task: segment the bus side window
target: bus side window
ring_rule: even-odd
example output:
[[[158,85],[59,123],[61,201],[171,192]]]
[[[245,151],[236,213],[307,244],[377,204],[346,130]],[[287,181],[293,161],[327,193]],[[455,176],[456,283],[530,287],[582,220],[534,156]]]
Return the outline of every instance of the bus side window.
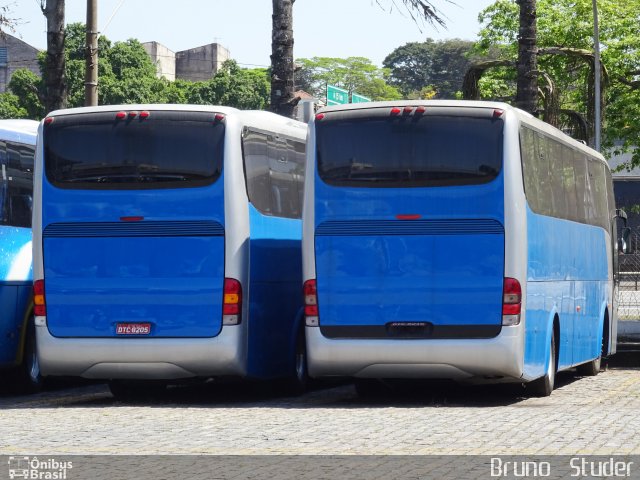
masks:
[[[243,135],[243,151],[245,170],[248,198],[255,208],[264,214],[268,215],[272,215],[271,196],[272,198],[268,150],[268,138],[266,134],[246,129]]]

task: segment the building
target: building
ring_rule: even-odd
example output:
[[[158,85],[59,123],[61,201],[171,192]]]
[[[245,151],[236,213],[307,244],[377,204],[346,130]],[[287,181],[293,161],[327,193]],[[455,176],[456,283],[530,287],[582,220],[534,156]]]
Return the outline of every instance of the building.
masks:
[[[4,33],[0,37],[0,93],[6,92],[12,75],[16,70],[25,68],[30,70],[37,75],[41,75],[38,59],[39,50],[34,47],[11,35]]]
[[[178,79],[192,81],[205,81],[211,79],[218,71],[223,63],[230,58],[230,51],[218,43],[205,45],[182,51],[176,52],[157,42],[151,41],[142,44],[156,66],[158,78],[163,77],[171,81]]]
[[[177,52],[175,56],[176,60],[175,66],[176,78],[179,79],[193,81],[205,81],[211,79],[218,71],[224,62],[230,58],[230,51],[218,43],[214,43],[186,50]]]
[[[165,46],[155,41],[151,41],[142,44],[153,62],[156,66],[156,74],[158,78],[163,77],[170,81],[174,81],[176,78],[176,53]]]

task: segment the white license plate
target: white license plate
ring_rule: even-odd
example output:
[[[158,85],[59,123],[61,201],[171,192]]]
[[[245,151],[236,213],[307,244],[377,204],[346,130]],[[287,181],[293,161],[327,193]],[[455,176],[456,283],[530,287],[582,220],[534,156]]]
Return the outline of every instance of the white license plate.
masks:
[[[150,334],[151,328],[151,323],[118,323],[116,326],[116,335],[146,335]]]

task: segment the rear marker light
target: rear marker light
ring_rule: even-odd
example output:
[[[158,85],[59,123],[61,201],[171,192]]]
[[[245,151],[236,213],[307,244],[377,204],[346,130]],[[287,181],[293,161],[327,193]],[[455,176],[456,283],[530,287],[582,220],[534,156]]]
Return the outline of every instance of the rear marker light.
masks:
[[[215,115],[215,120],[216,122],[220,122],[224,120],[225,119],[225,115],[219,113]]]
[[[398,214],[400,215],[396,215],[396,219],[401,220],[417,220],[421,218],[421,215],[419,214]]]
[[[499,118],[500,117],[504,114],[504,110],[500,109],[494,109],[493,113],[493,117],[495,118]]]
[[[35,281],[33,286],[34,316],[46,316],[46,304],[44,292],[44,280],[40,279]]]
[[[145,119],[149,117],[150,115],[151,114],[147,111],[144,111],[140,113],[139,116],[141,119]]]
[[[303,287],[304,299],[304,304],[305,322],[306,326],[319,326],[319,321],[317,299],[316,279],[310,279],[305,282]]]
[[[44,123],[45,125],[49,125],[54,122],[54,117],[47,117],[44,119]]]
[[[140,221],[144,220],[144,217],[142,216],[122,216],[124,217],[120,217],[120,220],[125,222],[129,222]]]
[[[316,121],[320,121],[324,119],[325,118],[325,114],[321,113],[320,113],[315,116]]]
[[[225,278],[224,282],[223,303],[223,325],[239,325],[241,317],[242,295],[242,290],[240,282],[238,280],[231,278]]]
[[[393,107],[390,112],[390,113],[392,116],[396,116],[400,114],[401,113],[401,109],[397,107]]]
[[[420,106],[416,108],[415,114],[420,114],[420,115],[425,113],[426,109],[424,106]]]
[[[116,113],[116,119],[122,119],[126,118],[126,112],[122,111]]]
[[[128,113],[128,116],[131,118],[135,118],[138,114],[137,112],[133,111],[132,111]]]
[[[517,325],[520,323],[521,313],[522,290],[519,281],[513,278],[505,277],[503,285],[502,325],[509,326]]]
[[[405,106],[403,112],[404,110],[404,114],[409,114],[413,111],[413,107],[407,106]]]

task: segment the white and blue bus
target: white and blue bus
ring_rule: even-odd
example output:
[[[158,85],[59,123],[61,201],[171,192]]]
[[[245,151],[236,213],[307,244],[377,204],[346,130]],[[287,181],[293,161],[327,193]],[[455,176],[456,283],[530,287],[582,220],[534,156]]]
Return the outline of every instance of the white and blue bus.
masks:
[[[376,379],[433,378],[527,383],[533,394],[550,395],[557,371],[577,367],[584,374],[596,375],[602,356],[615,353],[617,324],[614,275],[617,258],[614,199],[609,168],[601,155],[528,114],[501,103],[449,101],[406,101],[337,106],[320,110],[311,125],[307,151],[307,174],[303,223],[303,265],[308,363],[310,376],[355,376],[359,388],[366,391]]]
[[[43,375],[108,379],[115,396],[149,391],[147,380],[165,381],[194,377],[290,378],[295,382],[304,383],[304,349],[302,312],[300,239],[305,163],[306,125],[271,113],[212,106],[159,105],[122,105],[54,111],[43,120],[38,139],[34,200],[34,303],[39,356]]]
[[[29,391],[38,390],[42,384],[35,346],[35,337],[32,313],[32,258],[31,213],[33,186],[34,155],[38,122],[33,120],[0,120],[0,164],[2,171],[0,200],[2,216],[0,227],[0,367],[11,370],[9,375],[2,375],[3,379],[17,382],[19,388]]]

